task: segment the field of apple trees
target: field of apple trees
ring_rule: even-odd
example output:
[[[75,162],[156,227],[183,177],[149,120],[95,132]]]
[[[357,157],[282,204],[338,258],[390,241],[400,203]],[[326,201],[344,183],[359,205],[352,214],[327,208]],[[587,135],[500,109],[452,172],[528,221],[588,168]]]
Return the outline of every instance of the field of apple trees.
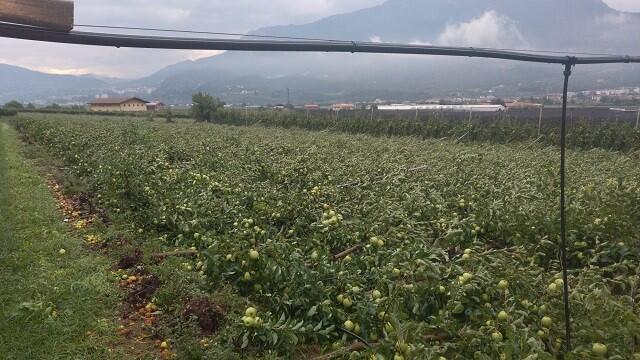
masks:
[[[63,115],[20,114],[13,123],[23,136],[65,162],[67,171],[85,182],[108,213],[169,248],[196,248],[200,258],[193,261],[193,271],[204,270],[208,290],[227,287],[244,300],[242,306],[226,307],[224,321],[204,355],[212,358],[290,358],[304,348],[301,358],[400,359],[556,359],[564,349],[564,323],[558,247],[558,149],[551,146],[516,144],[473,145],[405,137],[386,138],[284,129],[203,124],[166,124],[147,121]],[[566,359],[640,359],[638,302],[640,219],[640,158],[638,153],[621,154],[599,150],[568,152],[568,222],[571,301],[575,347]]]

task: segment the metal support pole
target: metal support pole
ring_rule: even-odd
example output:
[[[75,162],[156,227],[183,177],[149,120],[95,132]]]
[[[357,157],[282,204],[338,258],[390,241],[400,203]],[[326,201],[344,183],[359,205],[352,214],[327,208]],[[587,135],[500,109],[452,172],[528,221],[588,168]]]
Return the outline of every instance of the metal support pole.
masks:
[[[568,90],[569,78],[571,74],[571,70],[574,62],[570,59],[565,65],[564,76],[563,101],[560,144],[561,151],[560,172],[560,214],[561,256],[563,283],[564,308],[565,316],[566,346],[566,352],[571,351],[571,317],[569,305],[569,292],[567,268],[567,254],[566,231],[565,197],[566,151],[566,124],[567,110]]]
[[[635,129],[640,129],[640,108],[638,108],[637,117],[635,127]]]
[[[541,135],[542,121],[543,109],[544,105],[540,105],[539,117],[538,130],[538,137],[542,136]]]

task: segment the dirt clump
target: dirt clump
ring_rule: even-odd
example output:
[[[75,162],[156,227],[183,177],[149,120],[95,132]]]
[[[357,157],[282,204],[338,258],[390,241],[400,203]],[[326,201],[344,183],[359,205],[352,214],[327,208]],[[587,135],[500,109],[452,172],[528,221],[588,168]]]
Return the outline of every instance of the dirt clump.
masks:
[[[126,254],[121,257],[118,262],[117,267],[119,269],[129,269],[134,267],[142,263],[143,259],[143,253],[141,249],[134,249],[130,254]]]
[[[187,319],[192,317],[196,319],[202,333],[208,335],[216,332],[223,317],[224,311],[219,305],[212,303],[210,299],[206,297],[196,297],[198,298],[193,298],[187,301],[183,309],[183,317]]]

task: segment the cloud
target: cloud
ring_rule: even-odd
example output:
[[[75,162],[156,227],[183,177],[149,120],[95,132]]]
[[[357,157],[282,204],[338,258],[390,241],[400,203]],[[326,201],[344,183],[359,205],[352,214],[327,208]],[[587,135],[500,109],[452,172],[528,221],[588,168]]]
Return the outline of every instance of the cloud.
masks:
[[[604,0],[605,3],[610,7],[614,9],[622,11],[635,12],[640,12],[640,1],[636,0]]]
[[[79,23],[92,23],[135,26],[149,26],[158,27],[179,26],[192,29],[226,32],[245,32],[261,27],[294,23],[303,23],[331,15],[355,10],[380,4],[385,0],[273,0],[267,1],[245,0],[193,0],[186,2],[182,0],[88,0],[86,1],[76,1],[76,18]]]
[[[480,16],[467,22],[449,25],[445,29],[438,37],[437,43],[442,45],[453,46],[497,47],[514,47],[523,46],[526,42],[523,36],[517,28],[516,24],[510,19],[491,10],[486,12]]]
[[[34,70],[35,70],[51,74],[62,75],[85,75],[90,74],[89,70],[85,68],[54,68],[43,66],[45,67],[35,67]]]
[[[613,14],[609,14],[596,17],[595,21],[597,24],[613,26],[621,26],[625,24],[631,20],[629,15],[624,13],[615,13]]]
[[[211,31],[244,33],[266,26],[307,23],[328,16],[382,4],[385,0],[273,0],[267,1],[245,0],[83,0],[75,2],[77,23],[145,27],[162,27]],[[173,50],[136,50],[52,44],[6,39],[0,39],[3,60],[7,63],[31,68],[58,69],[86,69],[92,73],[104,75],[126,77],[138,77],[148,75],[166,66],[183,60],[199,58],[207,53]],[[514,23],[492,11],[466,23],[450,25],[441,35],[438,43],[474,46],[515,46],[522,43],[522,37]],[[610,7],[626,11],[640,11],[640,0],[605,0]]]
[[[424,46],[429,46],[433,45],[433,44],[429,42],[425,42],[420,40],[414,39],[416,40],[412,40],[409,44],[411,45]]]
[[[192,50],[187,54],[187,58],[190,60],[197,60],[203,58],[219,55],[224,53],[227,51],[221,50]]]
[[[330,15],[352,11],[380,4],[385,0],[272,0],[268,1],[246,0],[86,0],[75,2],[75,21],[79,24],[114,25],[137,27],[169,28],[221,32],[245,33],[262,27],[294,23],[307,23]],[[86,47],[74,45],[52,44],[0,38],[0,48],[4,49],[2,56],[5,63],[49,72],[74,71],[85,70],[93,74],[131,78],[149,75],[165,66],[188,59],[192,60],[218,54],[217,52],[174,50],[119,49],[104,47]],[[99,31],[94,29],[78,28],[78,30]]]

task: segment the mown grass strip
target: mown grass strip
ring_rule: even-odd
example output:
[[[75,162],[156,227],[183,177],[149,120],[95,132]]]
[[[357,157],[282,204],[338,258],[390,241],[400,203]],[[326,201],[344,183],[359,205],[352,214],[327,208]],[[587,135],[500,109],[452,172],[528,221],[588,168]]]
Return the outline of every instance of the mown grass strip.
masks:
[[[72,235],[63,220],[50,191],[32,163],[21,155],[21,146],[13,129],[0,122],[0,355],[1,359],[113,359],[126,358],[118,351],[117,338],[114,332],[117,316],[118,292],[115,282],[109,279],[109,259],[84,247],[81,241]]]

